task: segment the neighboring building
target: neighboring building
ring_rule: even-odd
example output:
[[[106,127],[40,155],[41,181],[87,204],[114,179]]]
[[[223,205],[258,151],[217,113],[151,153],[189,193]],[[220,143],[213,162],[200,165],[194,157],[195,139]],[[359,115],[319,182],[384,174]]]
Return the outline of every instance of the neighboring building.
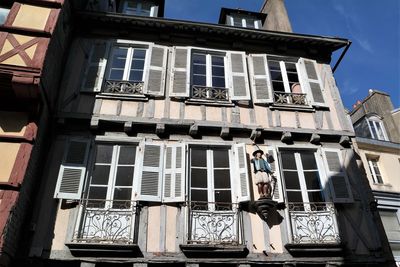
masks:
[[[33,193],[39,187],[43,158],[49,144],[46,140],[49,132],[49,124],[57,96],[58,79],[61,73],[62,54],[65,49],[66,34],[69,30],[69,25],[60,23],[58,19],[62,16],[60,12],[63,1],[47,1],[43,0],[19,1],[1,0],[0,5],[0,266],[7,266],[18,254],[18,247],[24,242],[21,238],[23,230],[30,226],[24,223],[31,213],[33,200],[37,195]]]
[[[327,266],[392,266],[393,258],[368,183],[358,167],[351,144],[354,131],[344,108],[329,64],[333,52],[350,45],[346,39],[264,30],[269,16],[279,16],[273,10],[284,8],[283,1],[278,9],[267,3],[269,15],[223,8],[220,24],[190,22],[163,18],[164,1],[106,0],[81,1],[66,1],[62,7],[63,25],[70,25],[71,38],[61,41],[68,49],[68,58],[64,67],[61,83],[52,89],[58,93],[51,134],[47,139],[51,144],[43,169],[40,186],[36,191],[36,199],[15,266],[133,266],[137,267],[170,266],[204,267],[209,266]],[[275,218],[265,216],[264,202],[260,202],[250,157],[257,147],[268,153],[275,176],[273,200],[286,205]]]
[[[392,102],[389,95],[383,92],[375,90],[370,90],[368,96],[362,101],[357,102],[350,113],[352,122],[356,133],[356,150],[362,161],[373,193],[377,202],[380,215],[396,261],[400,264],[400,180],[399,176],[400,172],[400,135],[399,126],[400,124],[399,109],[394,110]]]

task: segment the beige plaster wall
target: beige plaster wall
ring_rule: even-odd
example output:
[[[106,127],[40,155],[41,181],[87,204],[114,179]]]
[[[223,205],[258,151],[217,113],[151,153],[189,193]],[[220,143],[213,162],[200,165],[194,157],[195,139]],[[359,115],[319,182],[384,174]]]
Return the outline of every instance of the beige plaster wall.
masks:
[[[51,249],[54,250],[62,250],[66,249],[65,244],[65,242],[69,242],[69,240],[66,240],[66,237],[69,219],[71,209],[58,209],[54,231],[55,235],[53,240]]]
[[[18,143],[14,143],[0,142],[0,151],[1,155],[0,164],[0,182],[8,182],[15,162],[19,149],[21,145]]]
[[[44,30],[49,16],[52,9],[41,7],[34,6],[30,5],[22,4],[15,19],[12,25],[12,26],[40,30]]]

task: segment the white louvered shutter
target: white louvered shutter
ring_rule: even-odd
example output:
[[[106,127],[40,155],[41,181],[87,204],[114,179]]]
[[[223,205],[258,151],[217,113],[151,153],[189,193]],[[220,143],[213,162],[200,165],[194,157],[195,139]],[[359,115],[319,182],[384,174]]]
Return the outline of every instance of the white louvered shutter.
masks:
[[[187,47],[174,47],[173,51],[172,60],[172,72],[171,77],[170,84],[169,97],[189,97],[190,91],[190,57],[191,49]]]
[[[161,201],[162,174],[163,152],[163,146],[159,144],[145,143],[141,148],[141,152],[143,153],[142,160],[141,168],[138,181],[139,183],[139,194],[137,198],[139,200],[159,202]]]
[[[87,63],[86,69],[81,87],[81,91],[92,92],[100,92],[102,87],[104,75],[106,69],[107,61],[110,49],[110,43],[105,40],[94,40],[91,49]]]
[[[165,86],[166,67],[167,61],[167,47],[163,46],[155,45],[151,45],[148,51],[148,55],[150,59],[148,67],[146,69],[144,81],[145,81],[144,86],[144,93],[149,95],[158,96],[164,96]]]
[[[251,83],[253,102],[256,103],[273,103],[271,80],[267,62],[266,54],[252,54],[248,57],[249,61],[249,67]]]
[[[307,88],[304,90],[311,98],[313,105],[320,105],[325,106],[324,93],[323,87],[316,69],[316,61],[300,58],[298,64],[301,71],[301,77],[300,81],[302,88]]]
[[[250,91],[248,77],[246,60],[246,56],[244,52],[227,52],[230,72],[229,82],[230,92],[230,96],[231,100],[250,100]]]
[[[343,165],[343,161],[340,149],[323,149],[323,157],[325,166],[326,174],[330,188],[332,196],[333,202],[338,203],[349,203],[353,202],[353,198],[351,189],[349,181],[345,170]]]
[[[54,198],[65,199],[80,199],[81,197],[83,185],[86,174],[87,161],[89,152],[90,144],[90,140],[86,139],[69,139],[64,154],[63,161],[60,167],[58,178],[55,191]]]
[[[238,202],[250,201],[250,189],[248,173],[248,168],[246,152],[246,148],[244,143],[239,144],[233,144],[234,161],[233,162],[235,166],[231,169],[234,171],[232,186],[234,187],[234,191],[236,195]]]
[[[185,199],[185,193],[184,189],[185,181],[185,168],[186,148],[186,144],[175,144],[171,145],[167,145],[165,149],[164,169],[163,190],[163,203],[174,202],[183,202]]]
[[[273,200],[277,201],[278,202],[283,202],[284,200],[283,189],[281,172],[280,171],[280,167],[277,150],[273,147],[272,146],[268,146],[265,152],[269,153],[268,154],[268,155],[272,155],[274,161],[269,163],[274,173],[273,175],[276,179],[276,182],[272,184],[273,190]]]

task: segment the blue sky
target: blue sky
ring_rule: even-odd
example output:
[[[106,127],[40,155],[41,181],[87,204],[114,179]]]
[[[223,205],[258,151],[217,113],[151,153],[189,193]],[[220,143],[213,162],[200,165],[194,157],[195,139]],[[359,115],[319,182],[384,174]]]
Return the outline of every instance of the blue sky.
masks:
[[[335,73],[335,77],[345,106],[350,109],[356,101],[364,99],[368,94],[368,89],[376,89],[390,93],[395,108],[400,106],[400,0],[285,0],[286,5],[294,32],[299,33],[341,37],[350,39],[353,43]],[[240,8],[258,12],[264,0],[166,0],[165,17],[170,18],[204,22],[217,23],[221,7]],[[339,53],[335,54],[332,62],[336,62]]]

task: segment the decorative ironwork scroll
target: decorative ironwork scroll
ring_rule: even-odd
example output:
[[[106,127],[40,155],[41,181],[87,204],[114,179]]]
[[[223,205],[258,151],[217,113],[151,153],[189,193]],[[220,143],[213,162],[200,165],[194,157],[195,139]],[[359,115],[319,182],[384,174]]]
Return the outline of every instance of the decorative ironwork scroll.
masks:
[[[205,202],[201,203],[197,202],[196,203],[192,202],[190,206],[190,230],[188,243],[226,244],[239,244],[241,241],[240,237],[239,210],[230,203],[226,205],[221,205],[217,203],[209,203]]]
[[[322,244],[327,243],[340,243],[340,238],[336,220],[335,209],[333,203],[288,203],[292,234],[292,241],[297,244],[304,243]]]
[[[73,238],[73,242],[117,244],[132,244],[134,241],[134,229],[136,213],[136,207],[134,202],[130,201],[93,200],[83,200],[80,204],[80,214],[77,221],[76,230]]]
[[[284,104],[303,105],[307,105],[306,94],[298,93],[294,93],[278,92],[274,92],[274,95],[275,103],[280,104]]]
[[[227,101],[229,100],[228,95],[228,89],[226,88],[212,87],[208,87],[196,85],[192,85],[192,98],[197,99],[212,100],[223,101]]]
[[[136,95],[143,95],[143,89],[144,83],[141,81],[122,81],[110,80],[106,80],[103,89],[103,93],[123,94]]]

